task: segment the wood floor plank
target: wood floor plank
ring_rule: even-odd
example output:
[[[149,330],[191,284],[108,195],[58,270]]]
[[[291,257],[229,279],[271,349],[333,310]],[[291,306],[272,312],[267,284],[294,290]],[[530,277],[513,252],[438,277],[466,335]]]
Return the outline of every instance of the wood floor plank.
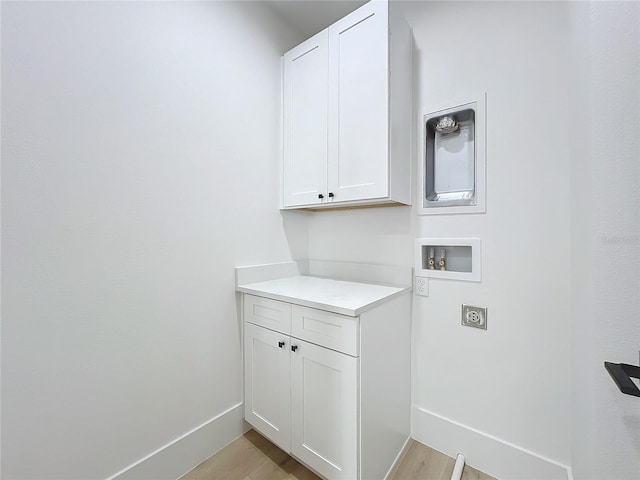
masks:
[[[206,461],[182,477],[182,480],[207,480],[222,479],[237,480],[251,475],[253,469],[263,460],[264,456],[259,450],[255,448],[251,442],[244,437],[240,437]]]
[[[316,475],[265,438],[253,430],[246,433],[183,476],[180,480],[318,480],[322,480]]]
[[[462,475],[461,480],[496,480],[491,477],[480,471],[470,466],[466,465],[463,471]]]
[[[388,480],[437,480],[450,479],[453,471],[454,460],[438,452],[415,441],[413,441],[407,454],[399,466],[397,472]]]
[[[277,480],[288,480],[289,474],[285,471],[278,465],[266,457],[252,472],[251,476],[252,480],[270,479]]]
[[[183,476],[180,480],[323,480],[253,429],[230,444]],[[450,480],[455,460],[412,439],[408,443],[389,476],[387,480]],[[463,470],[462,480],[497,480],[467,465]]]
[[[415,440],[409,439],[397,459],[397,460],[390,471],[388,478],[393,479],[406,458],[411,447]]]

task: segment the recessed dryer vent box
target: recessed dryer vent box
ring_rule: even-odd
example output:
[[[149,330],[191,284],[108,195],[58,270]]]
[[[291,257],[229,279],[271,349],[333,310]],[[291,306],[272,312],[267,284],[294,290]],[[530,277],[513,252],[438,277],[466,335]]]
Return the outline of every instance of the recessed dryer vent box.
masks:
[[[419,214],[472,213],[485,212],[485,110],[486,96],[483,94],[474,100],[465,102],[455,102],[452,106],[435,110],[425,114],[422,119],[423,127],[423,153],[421,157],[421,196],[419,204]]]
[[[415,245],[415,276],[420,277],[426,277],[481,282],[481,240],[477,238],[417,238]],[[444,256],[444,270],[440,263]]]

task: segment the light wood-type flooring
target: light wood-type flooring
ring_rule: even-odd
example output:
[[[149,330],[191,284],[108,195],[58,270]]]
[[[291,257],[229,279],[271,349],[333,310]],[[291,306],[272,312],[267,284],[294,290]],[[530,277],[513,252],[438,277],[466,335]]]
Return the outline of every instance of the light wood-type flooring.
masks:
[[[251,430],[183,476],[180,480],[320,480],[319,477],[298,462],[255,431]],[[389,477],[389,480],[450,480],[455,460],[436,451],[412,439]],[[462,480],[496,480],[491,477],[466,465],[462,476]]]

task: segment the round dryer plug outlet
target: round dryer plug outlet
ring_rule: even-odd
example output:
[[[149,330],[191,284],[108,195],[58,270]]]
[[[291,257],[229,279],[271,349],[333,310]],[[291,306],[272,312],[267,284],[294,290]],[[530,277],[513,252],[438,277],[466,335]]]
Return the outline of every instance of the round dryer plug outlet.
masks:
[[[468,326],[487,330],[486,329],[487,327],[487,308],[468,305],[462,304],[462,313],[461,324],[464,326]]]

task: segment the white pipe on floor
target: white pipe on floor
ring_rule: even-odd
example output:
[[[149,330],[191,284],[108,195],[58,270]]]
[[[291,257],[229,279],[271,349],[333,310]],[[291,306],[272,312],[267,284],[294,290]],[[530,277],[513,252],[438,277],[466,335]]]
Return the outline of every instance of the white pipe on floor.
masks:
[[[458,452],[456,459],[456,461],[451,478],[451,480],[460,480],[462,475],[465,464],[465,458],[463,454],[459,453]]]

